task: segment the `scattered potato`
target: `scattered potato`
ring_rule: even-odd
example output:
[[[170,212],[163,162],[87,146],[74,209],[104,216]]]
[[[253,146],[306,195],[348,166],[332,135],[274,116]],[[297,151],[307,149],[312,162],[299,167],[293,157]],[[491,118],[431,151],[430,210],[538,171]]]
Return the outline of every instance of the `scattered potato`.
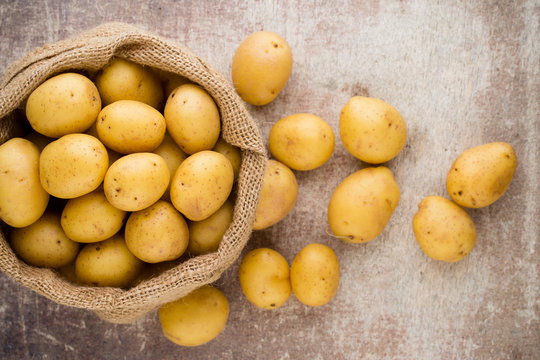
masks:
[[[159,318],[163,333],[171,341],[182,346],[198,346],[204,344],[217,337],[224,329],[226,325],[229,313],[229,305],[227,300],[221,291],[213,287],[206,285],[195,290],[186,296],[177,300],[164,305],[159,308]]]
[[[280,254],[274,250],[266,248],[260,248],[251,251],[244,256],[239,268],[239,281],[246,298],[252,303],[257,306],[264,309],[275,309],[280,307],[289,299],[291,292],[291,286],[289,270],[289,266],[285,258]]]
[[[200,221],[194,221],[189,223],[189,241],[188,250],[191,255],[200,255],[216,251],[226,231],[229,227],[233,218],[233,205],[231,201],[226,201],[218,210],[209,217]]]
[[[470,208],[482,208],[490,205],[500,198],[506,191],[513,177],[517,164],[517,159],[514,150],[510,144],[503,142],[495,142],[471,148],[462,153],[455,161],[448,173],[446,183],[448,192],[454,201],[459,205]]]
[[[234,182],[238,179],[242,158],[242,154],[239,148],[228,143],[222,138],[219,138],[216,144],[212,150],[220,153],[226,157],[231,163],[233,167],[234,175]]]
[[[422,200],[418,206],[420,210],[413,216],[413,229],[418,243],[426,255],[436,260],[448,262],[456,262],[460,260],[470,253],[474,246],[476,241],[476,232],[474,224],[467,212],[449,200],[438,196],[429,196]]]

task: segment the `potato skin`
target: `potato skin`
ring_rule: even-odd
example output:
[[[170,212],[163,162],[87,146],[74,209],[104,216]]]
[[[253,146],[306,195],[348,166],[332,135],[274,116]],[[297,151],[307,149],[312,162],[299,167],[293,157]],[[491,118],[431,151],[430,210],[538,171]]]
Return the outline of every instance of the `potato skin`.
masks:
[[[186,296],[175,301],[165,304],[158,309],[159,319],[164,335],[171,341],[182,346],[198,346],[207,343],[219,335],[224,329],[226,325],[229,313],[229,305],[227,300],[221,291],[211,286],[205,285],[193,291]]]
[[[211,150],[216,143],[220,135],[221,125],[219,111],[213,99],[205,90],[194,84],[186,84],[179,87],[173,91],[167,100],[164,111],[164,115],[166,122],[168,132],[177,144],[185,153],[190,154],[205,150]]]
[[[294,173],[285,165],[275,160],[268,160],[265,172],[261,191],[258,205],[256,211],[255,219],[253,227],[254,230],[261,230],[269,227],[284,219],[293,209],[297,199],[298,191],[298,184]]]
[[[166,191],[165,192],[162,197],[163,200],[170,201],[170,184],[178,167],[188,156],[185,152],[181,150],[171,137],[166,133],[162,143],[152,152],[162,157],[165,161],[169,170],[170,174],[170,181]]]
[[[233,204],[229,199],[214,213],[209,217],[200,221],[193,221],[188,224],[189,230],[189,241],[188,250],[191,255],[200,255],[216,251],[226,231],[229,227],[233,218]]]
[[[68,134],[55,141],[52,142],[43,149],[40,156],[40,180],[43,187],[48,193],[56,197],[66,199],[78,197],[91,192],[97,188],[102,182],[108,167],[109,160],[107,151],[104,145],[97,139],[91,135],[83,134]]]
[[[74,73],[64,73],[48,79],[31,93],[26,104],[26,115],[31,126],[39,133],[48,137],[57,138],[67,134],[86,131],[95,121],[97,116],[101,109],[101,99],[97,88],[91,80],[82,75]]]
[[[269,149],[272,155],[278,160],[294,170],[311,170],[321,166],[330,158],[333,152],[335,140],[333,132],[330,126],[321,118],[312,114],[301,113],[288,116],[281,119],[274,124],[270,132],[269,139]]]
[[[470,208],[480,208],[488,206],[492,204],[500,198],[506,191],[513,177],[517,164],[517,160],[515,152],[510,144],[503,142],[494,142],[471,148],[459,155],[452,165],[447,175],[446,183],[448,192],[454,201],[459,205]]]
[[[418,206],[419,209],[413,218],[412,224],[415,236],[419,245],[425,254],[433,259],[448,262],[456,262],[460,260],[470,253],[474,246],[476,241],[476,232],[474,224],[467,212],[463,209],[449,200],[439,196],[428,196],[422,200]]]
[[[228,143],[222,138],[219,138],[216,144],[212,150],[220,153],[226,157],[231,163],[233,167],[234,175],[234,182],[238,179],[242,158],[242,154],[239,148]]]
[[[282,90],[285,86],[292,72],[293,62],[292,53],[289,45],[284,38],[277,34],[269,31],[259,31],[248,36],[239,46],[234,55],[232,63],[232,80],[237,92],[243,100],[253,105],[264,105],[270,103]]]
[[[223,155],[214,151],[206,151],[199,152],[189,157],[180,164],[174,176],[171,184],[170,195],[172,203],[177,210],[181,212],[184,216],[193,221],[200,221],[206,219],[219,209],[225,203],[231,192],[234,179],[234,175],[232,166],[228,159]]]
[[[284,257],[274,250],[267,248],[260,248],[248,252],[243,258],[239,268],[239,281],[246,298],[253,304],[264,309],[275,309],[281,307],[288,299],[291,293],[291,289],[289,265]]]
[[[33,223],[39,219],[45,211],[49,200],[49,195],[41,186],[39,174],[39,159],[40,153],[38,148],[29,141],[21,138],[13,138],[0,145],[0,218],[9,225],[13,227],[24,227]]]
[[[75,258],[79,250],[79,244],[68,238],[64,232],[60,224],[60,215],[51,211],[47,211],[35,222],[26,227],[12,229],[9,235],[12,249],[19,256],[26,262],[35,266],[57,268],[64,266],[72,262]]]
[[[142,102],[131,100],[119,100],[103,108],[99,114],[96,124],[97,131],[99,139],[109,148],[122,154],[127,154],[137,152],[151,152],[159,146],[164,138],[166,127],[165,119],[162,114],[154,108]]]
[[[391,171],[387,167],[365,168],[350,175],[342,181],[334,191],[330,200],[328,208],[328,221],[333,233],[345,241],[353,243],[363,243],[374,239],[383,231],[400,199],[400,190]]]
[[[321,306],[331,301],[337,292],[339,284],[340,274],[340,268],[337,256],[332,249],[325,245],[321,244],[312,243],[303,248],[296,256],[292,263],[290,273],[292,289],[299,301],[308,306]]]
[[[405,121],[399,112],[389,104],[379,99],[359,96],[353,96],[346,104],[341,111],[340,116],[340,137],[346,149],[355,157],[365,162],[373,164],[378,164],[386,162],[397,156],[404,146],[406,142],[407,132]]]

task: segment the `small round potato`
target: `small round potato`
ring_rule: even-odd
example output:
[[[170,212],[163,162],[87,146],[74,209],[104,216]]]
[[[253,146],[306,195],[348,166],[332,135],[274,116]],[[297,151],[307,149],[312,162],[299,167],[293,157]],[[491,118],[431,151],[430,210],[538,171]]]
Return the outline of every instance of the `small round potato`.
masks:
[[[429,196],[422,200],[418,206],[419,210],[414,216],[412,222],[414,233],[418,243],[425,254],[433,259],[448,262],[456,262],[460,260],[470,253],[474,246],[476,241],[476,232],[474,224],[468,213],[463,209],[449,200],[439,196]]]
[[[200,151],[212,149],[218,140],[221,128],[220,115],[217,107],[212,98],[205,90],[194,84],[185,84],[174,90],[169,97],[166,103],[164,111],[168,132],[181,149],[188,154],[193,154]]]
[[[169,135],[165,134],[163,141],[153,152],[158,155],[162,157],[165,161],[169,170],[170,174],[170,181],[171,182],[174,175],[176,171],[179,166],[188,156],[185,152],[183,152]],[[170,183],[167,188],[161,199],[169,201],[170,199]]]
[[[62,227],[68,237],[75,241],[83,243],[89,243],[101,241],[110,238],[122,228],[124,219],[127,215],[125,211],[116,208],[108,202],[101,188],[90,193],[74,199],[70,199],[65,206],[62,213],[61,222]]]
[[[21,138],[13,138],[0,145],[0,218],[7,224],[13,227],[26,227],[38,220],[45,211],[49,201],[49,195],[41,186],[39,174],[39,159],[40,153],[38,148],[29,141]]]
[[[83,247],[76,259],[75,266],[75,270],[77,278],[80,282],[85,284],[104,287],[125,287],[129,286],[143,268],[144,263],[132,254],[127,247],[122,234],[117,234],[106,240],[100,242],[88,244]]]
[[[241,165],[242,158],[242,154],[239,148],[228,143],[222,138],[219,138],[213,150],[222,154],[230,161],[233,167],[234,175],[235,182],[238,178]]]
[[[354,173],[343,180],[334,191],[331,197],[328,208],[328,220],[331,229],[336,236],[345,241],[353,243],[361,243],[369,241],[375,238],[383,231],[400,199],[400,190],[391,171],[383,166],[375,168],[365,168]]]
[[[265,172],[261,191],[256,213],[253,229],[258,230],[264,229],[271,226],[285,218],[294,207],[298,193],[298,184],[294,174],[286,165],[274,160],[268,160]]]
[[[330,126],[321,118],[316,115],[301,113],[288,116],[277,121],[271,129],[269,137],[269,149],[272,155],[278,160],[294,170],[312,170],[324,164],[332,155],[334,148],[334,135]]]
[[[244,256],[239,268],[239,281],[246,298],[252,303],[257,306],[264,309],[275,309],[281,307],[289,298],[291,294],[291,287],[289,270],[289,266],[285,258],[280,254],[274,250],[267,248],[260,248],[251,251]]]
[[[346,149],[355,157],[365,162],[373,164],[377,164],[386,162],[397,156],[404,146],[406,142],[407,134],[406,124],[403,118],[397,110],[389,104],[379,99],[359,96],[353,96],[341,110],[340,117],[340,133],[341,139]]]
[[[107,199],[114,207],[126,211],[138,211],[150,206],[159,200],[167,188],[170,178],[170,174],[166,164],[162,157],[156,154],[150,153],[134,153],[121,158],[111,165],[105,176],[104,183],[104,192]]]
[[[55,141],[52,142],[43,149],[40,156],[40,180],[43,187],[49,194],[59,198],[66,199],[78,197],[91,192],[97,188],[101,183],[107,171],[109,162],[106,148],[100,141],[91,135],[83,134],[68,134]]]
[[[114,58],[98,75],[96,79],[96,84],[103,102],[103,107],[119,100],[133,100],[145,103],[159,110],[163,105],[163,89],[158,77],[148,68],[121,58]]]
[[[245,39],[239,46],[234,55],[232,63],[232,80],[237,92],[243,100],[253,105],[264,105],[270,103],[281,91],[285,86],[291,74],[293,65],[292,52],[286,40],[276,33],[267,31],[261,31],[252,34]]]
[[[517,161],[515,153],[511,145],[504,142],[495,142],[471,148],[462,153],[455,161],[448,173],[446,183],[448,192],[454,201],[459,205],[470,208],[482,208],[490,205],[500,198],[506,191],[513,177],[517,165]]]
[[[173,178],[171,185],[170,194],[171,200],[176,209],[189,219],[193,221],[200,221],[209,217],[223,205],[229,196],[231,192],[234,180],[234,175],[232,166],[229,160],[223,155],[214,151],[201,151],[189,157],[180,164]]]
[[[229,227],[233,218],[233,206],[231,201],[226,201],[216,212],[209,217],[201,221],[196,221],[188,223],[189,229],[189,241],[188,250],[191,255],[200,255],[216,251],[226,231]]]
[[[11,246],[16,254],[29,264],[40,267],[45,267],[58,268],[68,264],[74,260],[79,250],[79,244],[69,239],[64,232],[60,224],[60,215],[51,211],[46,211],[38,220],[29,226],[22,228],[12,229],[10,233]]]
[[[308,306],[320,306],[329,302],[335,295],[338,289],[340,277],[340,268],[338,258],[332,249],[325,245],[313,243],[306,246],[297,254],[292,263],[290,272],[292,290],[299,301]]]
[[[164,334],[170,341],[182,346],[198,346],[206,343],[217,337],[224,329],[226,325],[229,313],[229,305],[227,300],[221,291],[211,286],[205,285],[193,291],[186,296],[175,301],[166,304],[160,307],[158,311],[160,323]]]
[[[101,108],[101,99],[97,89],[93,82],[85,76],[74,73],[64,73],[48,79],[31,93],[26,104],[26,115],[31,126],[38,132],[48,137],[57,138],[70,133],[84,132],[94,123]]]
[[[127,154],[137,152],[148,152],[152,151],[160,145],[163,140],[165,134],[166,126],[165,120],[162,114],[154,108],[142,102],[131,100],[119,100],[103,108],[99,114],[96,122],[97,132],[100,140],[109,148],[122,154]]]
[[[188,246],[189,238],[188,226],[182,216],[170,203],[163,201],[158,201],[157,203],[143,210],[135,212],[130,215],[126,224],[125,233],[125,237],[126,243],[130,251],[138,258],[148,263],[155,263],[177,259],[182,255]]]

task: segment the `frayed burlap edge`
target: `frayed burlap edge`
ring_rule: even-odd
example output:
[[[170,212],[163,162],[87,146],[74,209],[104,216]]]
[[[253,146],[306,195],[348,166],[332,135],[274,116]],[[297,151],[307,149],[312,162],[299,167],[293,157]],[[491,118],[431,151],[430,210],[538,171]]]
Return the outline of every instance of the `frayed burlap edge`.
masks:
[[[239,256],[250,236],[267,159],[266,152],[259,130],[229,82],[219,73],[188,49],[129,25],[120,23],[108,23],[83,33],[75,37],[36,49],[11,65],[0,80],[0,144],[13,136],[13,111],[22,105],[33,89],[46,79],[55,74],[67,71],[98,71],[114,56],[122,57],[138,63],[184,76],[205,88],[218,104],[222,119],[222,135],[224,140],[242,149],[242,163],[237,185],[237,195],[232,223],[223,238],[217,252],[192,258],[169,270],[130,289],[85,287],[70,283],[53,270],[29,266],[17,258],[7,242],[5,226],[0,234],[0,270],[19,283],[60,304],[94,311],[102,319],[117,323],[130,322],[161,305],[186,295],[200,286],[214,282]]]

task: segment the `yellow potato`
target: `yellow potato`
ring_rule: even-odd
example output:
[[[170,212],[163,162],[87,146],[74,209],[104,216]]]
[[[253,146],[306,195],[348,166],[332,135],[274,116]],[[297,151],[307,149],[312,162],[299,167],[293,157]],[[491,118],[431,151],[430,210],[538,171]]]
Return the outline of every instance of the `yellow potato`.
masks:
[[[77,278],[80,282],[85,284],[104,287],[126,287],[132,283],[142,269],[144,263],[132,254],[127,247],[122,234],[117,234],[106,240],[96,243],[86,244],[82,249],[76,259],[75,266],[75,270]]]
[[[293,61],[291,49],[285,39],[275,33],[267,31],[261,31],[252,34],[245,39],[239,46],[235,53],[232,63],[232,79],[236,90],[243,100],[253,105],[265,105],[272,101],[279,94],[286,84],[292,72]]]
[[[195,290],[186,296],[175,301],[166,304],[160,307],[158,312],[160,322],[164,335],[171,341],[182,346],[198,346],[204,344],[217,337],[224,329],[226,325],[229,313],[229,305],[227,300],[221,291],[213,287],[206,285]]]
[[[500,198],[506,191],[513,177],[517,164],[517,159],[514,150],[510,144],[503,142],[495,142],[471,148],[462,153],[455,161],[448,173],[446,183],[448,192],[454,201],[459,205],[470,208],[481,208],[490,205]]]
[[[109,162],[106,148],[99,140],[92,136],[85,134],[68,134],[55,141],[52,142],[43,149],[40,156],[40,180],[43,187],[48,193],[56,197],[66,199],[78,197],[91,192],[97,188],[101,183],[107,171]]]
[[[234,176],[232,165],[224,155],[213,151],[201,151],[189,157],[181,163],[176,172],[171,183],[170,194],[171,200],[176,209],[189,219],[193,221],[200,221],[209,217],[223,205],[229,196],[233,186]]]
[[[232,221],[233,217],[233,206],[231,201],[226,201],[218,210],[209,217],[201,221],[196,221],[188,223],[189,231],[189,241],[188,250],[191,255],[200,255],[216,251],[218,248],[222,238]]]
[[[58,268],[68,264],[74,260],[77,255],[79,248],[79,244],[69,239],[64,232],[60,224],[60,215],[51,211],[46,211],[35,223],[23,228],[16,228],[11,230],[10,235],[11,246],[16,254],[29,264],[40,267],[45,267]]]
[[[114,58],[98,75],[96,79],[96,84],[103,102],[103,107],[119,100],[133,100],[145,103],[157,109],[161,109],[163,105],[163,90],[158,77],[153,73],[151,69],[124,59],[118,58]]]
[[[188,154],[193,154],[200,151],[212,149],[219,138],[221,127],[219,111],[211,96],[205,90],[194,84],[186,84],[179,87],[172,92],[167,101],[165,106],[164,113],[168,132],[181,149]]]
[[[114,207],[126,211],[138,211],[150,206],[159,200],[165,191],[169,183],[170,175],[166,164],[162,157],[156,154],[150,153],[134,153],[121,158],[111,165],[105,176],[104,183],[104,192],[107,199]]]
[[[157,203],[143,210],[135,212],[130,215],[126,224],[125,233],[126,244],[131,252],[140,259],[148,263],[153,263],[174,260],[180,257],[188,247],[189,237],[188,227],[182,215],[169,203],[164,201],[158,201]]]
[[[219,138],[216,144],[212,150],[223,154],[230,162],[233,167],[234,175],[234,180],[237,181],[241,165],[242,158],[242,154],[239,148],[228,143],[222,138]]]
[[[13,227],[25,227],[35,222],[41,217],[45,210],[49,201],[49,195],[41,186],[39,174],[39,159],[40,153],[38,148],[29,141],[21,138],[13,138],[0,145],[0,218],[7,224]]]
[[[256,213],[253,229],[258,230],[264,229],[271,226],[285,218],[294,207],[297,198],[298,190],[298,184],[294,173],[287,167],[278,161],[272,160],[268,160],[265,172],[261,191]]]
[[[332,249],[322,244],[313,243],[306,246],[297,254],[292,263],[290,273],[291,284],[293,292],[300,302],[309,306],[320,306],[329,302],[335,295],[338,289],[340,277],[340,268],[338,258]]]
[[[188,156],[185,152],[183,152],[169,135],[165,134],[163,141],[153,152],[158,155],[162,157],[165,161],[169,170],[170,174],[170,182],[171,182],[174,175],[176,171],[179,166]],[[170,200],[170,183],[167,188],[167,189],[161,198],[168,201]]]
[[[72,262],[57,269],[59,274],[64,277],[64,279],[72,283],[76,284],[80,284],[79,280],[77,279],[75,271],[75,261],[72,261]]]
[[[406,142],[407,134],[406,124],[403,118],[397,110],[389,104],[379,99],[359,96],[353,96],[343,108],[340,114],[340,133],[341,139],[346,149],[354,156],[359,159],[368,163],[377,164],[386,162],[397,156],[404,146]]]
[[[110,238],[122,228],[124,219],[127,215],[125,211],[116,208],[109,203],[106,198],[101,188],[90,193],[74,199],[70,199],[65,206],[62,213],[61,222],[62,227],[68,237],[76,242],[88,243],[101,241]]]
[[[35,145],[37,146],[40,152],[51,142],[55,140],[54,138],[51,138],[34,131],[31,132],[25,136],[25,139],[30,141]]]
[[[414,216],[412,222],[414,233],[418,243],[425,254],[433,259],[448,262],[457,262],[470,253],[474,246],[476,241],[476,232],[474,224],[471,218],[466,211],[449,200],[438,196],[429,196],[422,200],[418,206],[419,210]]]
[[[316,115],[301,113],[288,116],[277,121],[271,129],[269,137],[269,149],[271,153],[276,159],[294,170],[312,170],[322,165],[331,157],[334,147],[334,135],[330,126],[321,118]]]
[[[274,250],[267,248],[260,248],[251,251],[244,256],[239,268],[239,281],[246,298],[252,303],[257,306],[264,309],[275,309],[280,307],[289,299],[291,292],[291,284],[289,275],[289,266],[285,258],[280,254]]]
[[[70,133],[84,132],[92,125],[101,109],[101,100],[97,88],[91,80],[82,75],[74,73],[64,73],[48,79],[31,93],[26,104],[26,115],[31,126],[39,133],[49,137],[57,138]]]
[[[400,189],[389,169],[383,166],[375,168],[365,168],[354,173],[343,180],[334,191],[330,200],[328,208],[328,219],[330,227],[335,235],[345,241],[353,243],[361,243],[369,241],[375,238],[383,231],[400,199]]]
[[[165,134],[166,126],[165,120],[162,114],[154,108],[142,102],[131,100],[119,100],[103,108],[99,115],[96,123],[97,131],[100,140],[109,148],[122,154],[127,154],[137,152],[148,152],[152,151],[160,145],[163,140]]]
[[[165,72],[162,75],[162,81],[164,85],[165,98],[168,98],[173,91],[178,87],[185,84],[189,84],[192,83],[190,80],[182,76],[173,73]]]

